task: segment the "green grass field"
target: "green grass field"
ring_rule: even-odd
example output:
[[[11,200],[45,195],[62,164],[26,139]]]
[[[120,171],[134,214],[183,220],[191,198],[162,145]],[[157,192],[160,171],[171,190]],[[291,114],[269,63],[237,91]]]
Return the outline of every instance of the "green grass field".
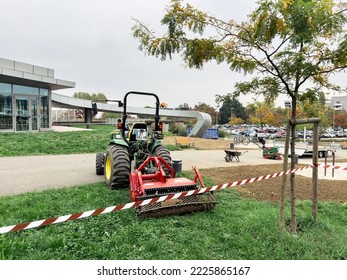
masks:
[[[93,153],[102,152],[106,151],[109,139],[109,133],[116,127],[107,125],[92,125],[90,131],[55,132],[31,133],[15,133],[11,132],[7,133],[0,133],[0,144],[1,142],[0,156],[15,156],[38,155],[63,154],[70,154]],[[169,150],[173,150],[182,149],[182,147],[177,147],[170,145],[168,145]]]
[[[138,219],[132,209],[44,227],[0,235],[0,259],[31,260],[51,259],[50,260],[70,259],[169,260],[240,259],[249,260],[299,260],[303,259],[318,260],[347,260],[347,203],[319,203],[318,223],[313,223],[310,216],[311,204],[307,201],[297,201],[298,231],[296,235],[279,231],[277,225],[279,210],[276,204],[240,198],[232,189],[214,192],[219,204],[212,211],[152,219]],[[65,215],[126,203],[130,201],[129,189],[110,191],[103,183],[56,190],[48,190],[38,193],[30,193],[0,198],[0,227]],[[55,132],[39,133],[0,133],[1,156],[78,153],[103,151],[107,142],[107,131],[105,127],[90,131],[59,133]],[[209,178],[204,178],[207,186],[215,185]],[[189,172],[183,176],[193,176]],[[286,212],[287,219],[291,216]]]
[[[35,155],[62,154],[85,153],[101,152],[107,148],[108,138],[108,133],[112,131],[115,128],[111,126],[92,126],[93,130],[87,131],[59,132],[27,133],[0,133],[0,141],[1,145],[0,156],[12,156]]]
[[[298,202],[298,231],[297,236],[277,229],[278,206],[274,204],[242,199],[232,190],[225,190],[214,193],[219,203],[212,211],[194,213],[182,216],[175,216],[140,220],[132,209],[44,227],[0,235],[0,259],[7,259],[117,259],[128,260],[139,259],[170,260],[237,259],[276,260],[280,259],[291,260],[307,259],[314,260],[347,259],[346,204],[319,203],[319,222],[313,223],[310,217],[311,204],[305,201]],[[129,190],[110,191],[103,183],[56,190],[49,190],[39,193],[32,193],[0,198],[0,226],[5,226],[112,206],[129,202]]]

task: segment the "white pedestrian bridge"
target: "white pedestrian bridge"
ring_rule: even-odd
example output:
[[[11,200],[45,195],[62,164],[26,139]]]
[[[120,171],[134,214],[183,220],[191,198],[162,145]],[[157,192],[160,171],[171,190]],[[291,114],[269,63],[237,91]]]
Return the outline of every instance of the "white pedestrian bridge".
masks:
[[[206,113],[195,111],[181,110],[162,108],[160,108],[159,115],[167,117],[188,118],[195,118],[197,121],[190,133],[189,136],[194,137],[203,137],[204,132],[210,127],[212,121],[210,115]],[[91,100],[82,99],[70,97],[59,94],[52,92],[52,103],[53,107],[68,108],[81,109],[85,111],[85,123],[92,123],[92,105]],[[103,112],[111,112],[122,113],[124,108],[119,107],[117,103],[109,104],[97,102],[98,111]],[[131,114],[155,115],[155,108],[147,108],[135,107],[127,106],[127,112]]]

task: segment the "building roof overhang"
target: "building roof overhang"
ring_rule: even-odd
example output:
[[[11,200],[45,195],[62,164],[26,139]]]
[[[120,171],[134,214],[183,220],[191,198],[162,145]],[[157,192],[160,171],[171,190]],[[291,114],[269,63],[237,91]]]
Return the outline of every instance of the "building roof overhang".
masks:
[[[55,90],[70,88],[75,88],[75,83],[73,82],[54,78],[54,71],[55,70],[39,66],[28,64],[6,59],[0,58],[0,82],[28,86],[44,88]]]

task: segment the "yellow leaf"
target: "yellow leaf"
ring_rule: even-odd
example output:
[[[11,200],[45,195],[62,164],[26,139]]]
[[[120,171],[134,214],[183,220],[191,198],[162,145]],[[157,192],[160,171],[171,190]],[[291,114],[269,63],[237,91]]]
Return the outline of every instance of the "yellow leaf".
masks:
[[[282,4],[284,10],[287,10],[288,5],[292,3],[294,1],[292,0],[281,0]]]
[[[276,23],[277,27],[277,30],[282,33],[285,31],[285,28],[283,20],[280,18],[277,19],[277,25]]]

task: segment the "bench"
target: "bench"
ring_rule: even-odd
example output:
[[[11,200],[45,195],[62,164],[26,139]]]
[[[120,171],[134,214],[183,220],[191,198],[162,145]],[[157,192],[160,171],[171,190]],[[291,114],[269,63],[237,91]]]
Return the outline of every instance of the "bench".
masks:
[[[341,142],[340,144],[342,149],[347,149],[347,142]]]
[[[175,137],[175,142],[176,146],[193,146],[194,148],[194,143],[191,138],[187,137]]]

